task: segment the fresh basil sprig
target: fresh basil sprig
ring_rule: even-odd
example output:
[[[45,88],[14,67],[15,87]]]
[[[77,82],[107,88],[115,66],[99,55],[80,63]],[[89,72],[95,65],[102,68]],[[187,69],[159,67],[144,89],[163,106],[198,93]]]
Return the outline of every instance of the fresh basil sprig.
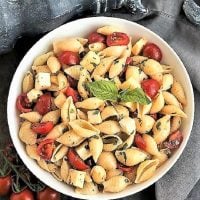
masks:
[[[100,81],[88,82],[86,85],[86,86],[91,93],[94,96],[103,100],[107,100],[115,102],[117,101],[128,102],[137,102],[144,105],[144,104],[148,104],[151,102],[147,97],[144,92],[141,88],[137,88],[133,90],[129,89],[118,92],[118,90],[114,82],[110,81],[102,80],[98,80]]]

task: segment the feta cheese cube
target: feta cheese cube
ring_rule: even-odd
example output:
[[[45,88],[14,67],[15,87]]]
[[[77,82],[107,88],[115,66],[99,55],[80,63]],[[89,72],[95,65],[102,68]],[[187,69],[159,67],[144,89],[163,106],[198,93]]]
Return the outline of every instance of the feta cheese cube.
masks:
[[[75,170],[73,169],[69,169],[69,174],[67,179],[67,183],[76,187],[83,188],[85,176],[86,176],[86,172]]]
[[[98,110],[91,110],[93,111],[88,111],[87,113],[88,117],[88,121],[92,124],[98,124],[102,122],[102,117],[101,119],[100,111]]]
[[[30,102],[34,102],[43,94],[42,91],[35,89],[31,89],[33,90],[30,90],[27,94],[28,99]]]
[[[50,77],[50,73],[39,72],[36,76],[35,85],[35,89],[39,90],[43,90],[49,88],[51,85]]]

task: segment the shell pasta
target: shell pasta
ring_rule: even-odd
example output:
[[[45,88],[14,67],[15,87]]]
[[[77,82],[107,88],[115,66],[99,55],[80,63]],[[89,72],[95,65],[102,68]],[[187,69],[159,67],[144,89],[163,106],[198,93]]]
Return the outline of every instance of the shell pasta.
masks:
[[[188,118],[183,108],[187,104],[187,100],[184,89],[173,73],[174,66],[170,66],[162,62],[162,51],[157,45],[143,37],[135,38],[130,34],[124,33],[121,28],[107,25],[98,29],[90,34],[87,38],[77,37],[61,39],[53,42],[52,47],[49,51],[37,56],[33,61],[30,70],[25,73],[22,82],[22,90],[16,101],[20,119],[19,138],[24,145],[28,156],[34,160],[42,169],[47,171],[56,179],[74,187],[76,193],[88,195],[100,192],[108,192],[113,193],[120,192],[132,184],[138,184],[146,181],[156,174],[157,169],[166,161],[181,144],[184,135],[181,131],[182,118]]]

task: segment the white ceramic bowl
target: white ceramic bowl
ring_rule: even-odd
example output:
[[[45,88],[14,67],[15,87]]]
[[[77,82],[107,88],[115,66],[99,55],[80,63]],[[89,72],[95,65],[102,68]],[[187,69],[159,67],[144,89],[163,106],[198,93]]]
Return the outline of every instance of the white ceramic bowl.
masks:
[[[153,32],[144,27],[133,22],[117,18],[101,17],[92,17],[78,20],[68,23],[50,32],[37,42],[27,53],[19,65],[15,73],[11,84],[8,98],[7,111],[8,122],[11,136],[15,147],[20,157],[33,174],[46,184],[58,191],[66,195],[72,196],[77,198],[102,200],[107,199],[114,199],[124,197],[138,192],[146,188],[157,181],[159,179],[173,166],[181,154],[186,145],[192,128],[194,111],[194,98],[192,86],[187,72],[182,62],[174,51],[166,42]],[[86,36],[91,32],[97,29],[97,27],[105,26],[106,25],[116,25],[122,27],[124,31],[132,36],[135,41],[142,36],[148,39],[148,41],[156,43],[161,48],[163,55],[162,62],[175,67],[173,73],[177,79],[183,85],[187,98],[188,103],[184,110],[188,116],[188,118],[183,120],[182,129],[184,135],[184,139],[180,147],[167,162],[160,167],[152,178],[145,182],[140,184],[132,185],[120,193],[100,193],[94,196],[90,195],[81,195],[74,192],[73,188],[62,182],[57,181],[53,176],[39,167],[34,160],[27,156],[23,143],[18,139],[19,119],[15,104],[17,96],[21,93],[21,85],[24,74],[30,69],[34,58],[39,55],[47,51],[52,46],[52,41],[58,38],[76,36]]]

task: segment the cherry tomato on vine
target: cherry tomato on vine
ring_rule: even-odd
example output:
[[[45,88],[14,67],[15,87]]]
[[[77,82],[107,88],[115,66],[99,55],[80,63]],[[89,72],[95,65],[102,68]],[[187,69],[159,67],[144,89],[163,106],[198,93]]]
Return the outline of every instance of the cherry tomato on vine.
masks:
[[[48,187],[45,188],[45,189],[37,193],[37,200],[59,200],[61,199],[60,194],[60,193]]]
[[[139,133],[136,133],[134,140],[135,143],[137,147],[143,150],[147,149],[146,148],[146,143],[142,137]]]
[[[40,142],[37,148],[37,152],[39,156],[45,160],[49,160],[51,157],[53,153],[54,147],[54,140],[52,139],[45,139],[47,140],[42,140],[44,141]]]
[[[6,175],[8,176],[0,177],[0,197],[3,196],[7,195],[10,191],[12,183],[12,179],[10,175]]]
[[[76,92],[78,91],[70,87],[69,86],[66,90],[66,92],[65,92],[67,96],[71,96],[74,102],[74,103],[79,101],[80,97],[78,92]]]
[[[10,200],[34,200],[34,196],[32,192],[28,189],[23,189],[25,190],[20,191],[22,192],[16,193],[13,192],[10,197]]]
[[[21,113],[25,113],[30,112],[32,111],[31,107],[31,103],[29,101],[27,97],[27,94],[25,93],[20,94],[17,98],[16,103],[17,110],[18,109]]]
[[[33,123],[31,127],[32,130],[37,133],[42,134],[46,134],[48,133],[53,129],[54,125],[52,121],[46,121],[48,122]]]
[[[130,39],[129,38],[127,34],[120,32],[113,32],[112,34],[107,36],[106,42],[108,46],[113,46],[124,45],[128,45]]]
[[[142,88],[145,92],[150,98],[154,98],[157,94],[159,89],[160,89],[160,85],[159,82],[153,79],[145,79],[147,80],[143,80],[141,84]]]
[[[104,43],[105,41],[105,36],[102,35],[96,32],[94,32],[90,34],[88,38],[88,40],[89,44],[99,42]]]
[[[156,44],[153,43],[149,43],[145,45],[143,49],[143,56],[145,56],[152,59],[156,60],[160,62],[162,58],[162,53],[160,49]]]
[[[63,64],[70,65],[74,65],[79,64],[80,60],[78,53],[70,51],[65,51],[60,54],[58,56],[59,61]]]

